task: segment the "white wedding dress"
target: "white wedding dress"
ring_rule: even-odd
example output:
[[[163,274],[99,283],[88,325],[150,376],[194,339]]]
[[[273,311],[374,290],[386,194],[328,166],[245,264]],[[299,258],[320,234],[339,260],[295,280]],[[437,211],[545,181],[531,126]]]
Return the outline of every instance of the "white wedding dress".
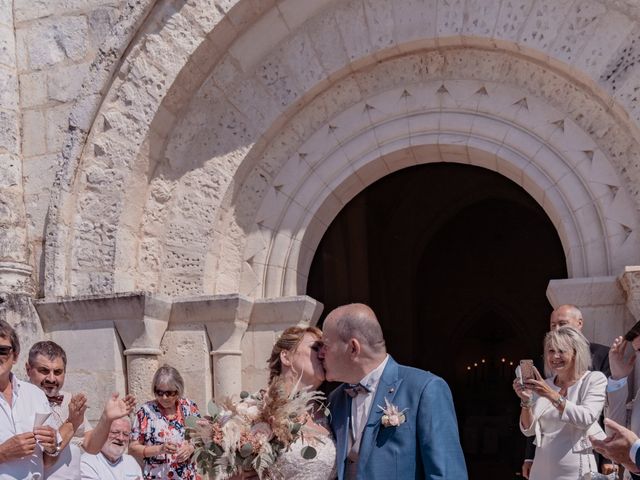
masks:
[[[273,468],[274,472],[278,478],[289,480],[331,480],[336,478],[336,449],[335,442],[330,434],[323,438],[324,443],[320,443],[313,445],[318,454],[313,459],[307,460],[302,457],[301,451],[307,444],[298,440],[291,445],[291,449],[280,456]]]

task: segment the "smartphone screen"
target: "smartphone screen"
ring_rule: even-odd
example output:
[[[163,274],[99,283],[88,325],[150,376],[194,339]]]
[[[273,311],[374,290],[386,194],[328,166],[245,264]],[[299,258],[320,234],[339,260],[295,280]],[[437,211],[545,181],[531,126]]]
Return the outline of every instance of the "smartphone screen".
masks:
[[[521,374],[522,383],[530,379],[534,379],[535,377],[533,360],[529,359],[524,359],[519,362]]]

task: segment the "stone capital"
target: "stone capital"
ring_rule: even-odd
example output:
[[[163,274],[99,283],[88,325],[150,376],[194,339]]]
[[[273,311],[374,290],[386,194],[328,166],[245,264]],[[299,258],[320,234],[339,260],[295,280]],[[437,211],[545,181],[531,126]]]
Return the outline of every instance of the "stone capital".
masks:
[[[242,355],[241,342],[249,324],[253,303],[249,298],[238,294],[231,295],[224,295],[202,296],[178,299],[174,302],[171,321],[177,323],[197,323],[205,325],[208,337],[211,343],[211,355]]]
[[[142,355],[158,355],[160,351],[160,343],[168,325],[171,312],[171,299],[140,292],[118,294],[72,297],[63,297],[47,298],[34,302],[46,331],[62,329],[67,330],[79,327],[87,328],[92,324],[113,324],[125,347],[125,355],[133,354]]]
[[[627,307],[637,321],[640,319],[640,266],[626,266],[619,278],[620,285],[624,291]]]
[[[283,330],[291,326],[312,326],[316,324],[322,312],[324,305],[311,297],[304,295],[299,296],[283,297],[260,299],[256,299],[251,316],[251,323],[252,328],[258,328],[262,325],[274,330],[279,331]]]
[[[614,338],[626,329],[628,322],[624,293],[616,276],[603,276],[601,277],[573,278],[550,281],[546,292],[550,303],[554,309],[564,304],[571,304],[576,306],[581,310],[583,317],[583,332],[589,340],[606,345],[610,345]]]

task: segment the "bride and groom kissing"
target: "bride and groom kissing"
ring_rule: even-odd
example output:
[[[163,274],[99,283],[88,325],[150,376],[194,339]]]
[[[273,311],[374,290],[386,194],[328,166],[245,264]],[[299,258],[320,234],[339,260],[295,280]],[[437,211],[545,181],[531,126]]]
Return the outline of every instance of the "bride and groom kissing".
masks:
[[[450,391],[444,380],[428,372],[398,364],[387,354],[382,330],[373,310],[364,304],[351,304],[336,308],[325,319],[322,332],[315,328],[289,328],[274,345],[270,361],[271,377],[289,378],[302,386],[317,389],[324,380],[344,382],[329,395],[329,425],[324,424],[322,415],[317,415],[310,425],[326,438],[313,460],[302,460],[298,449],[294,448],[278,460],[278,468],[284,478],[300,480],[339,480],[416,479],[467,480],[467,473],[459,438],[456,418]]]

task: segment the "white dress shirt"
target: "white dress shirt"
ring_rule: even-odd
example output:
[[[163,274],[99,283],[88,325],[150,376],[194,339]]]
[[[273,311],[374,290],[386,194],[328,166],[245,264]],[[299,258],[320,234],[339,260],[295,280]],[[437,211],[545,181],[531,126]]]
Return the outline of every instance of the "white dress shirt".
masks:
[[[95,455],[84,453],[81,460],[81,478],[84,480],[142,480],[142,472],[140,467],[136,461],[132,456],[125,454],[112,464],[101,452]]]
[[[50,413],[51,409],[44,393],[37,387],[29,383],[18,380],[16,376],[11,373],[12,391],[12,402],[10,406],[2,394],[0,397],[0,443],[3,443],[15,435],[33,431],[36,413]],[[32,455],[0,464],[0,480],[35,480],[43,478],[43,451],[38,444]]]
[[[48,480],[76,480],[80,478],[80,471],[81,455],[84,453],[81,447],[85,433],[92,429],[91,425],[85,417],[84,421],[75,432],[70,442],[60,453],[56,460],[55,464],[45,468],[45,475]],[[57,430],[66,422],[69,412],[69,405],[72,394],[62,391],[58,393],[63,396],[63,400],[60,405],[50,404],[53,413],[50,418],[46,423]]]
[[[351,440],[355,445],[357,452],[363,431],[370,413],[377,388],[384,370],[389,359],[387,354],[385,359],[373,370],[363,377],[359,383],[370,391],[366,394],[357,395],[352,399],[351,411],[352,433]]]

